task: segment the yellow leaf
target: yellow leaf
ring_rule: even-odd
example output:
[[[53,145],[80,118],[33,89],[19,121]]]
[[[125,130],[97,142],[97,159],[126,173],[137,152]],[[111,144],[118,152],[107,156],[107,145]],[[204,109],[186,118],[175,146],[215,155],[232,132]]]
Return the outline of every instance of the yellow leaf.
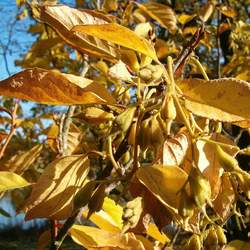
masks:
[[[161,242],[164,246],[166,242],[170,242],[170,239],[164,234],[160,232],[156,225],[151,223],[150,225],[149,223],[149,226],[147,230],[147,235],[148,235],[156,240],[160,242]]]
[[[18,175],[14,173],[5,171],[0,171],[0,192],[4,192],[5,191],[14,189],[19,188],[20,188],[31,185],[30,183],[25,180],[25,179]]]
[[[126,66],[120,59],[120,61],[111,67],[109,68],[108,72],[108,76],[114,79],[116,79],[129,82],[133,82],[132,79],[132,75],[131,75],[126,67]]]
[[[43,145],[37,145],[35,146],[29,150],[20,154],[12,156],[10,159],[0,161],[0,170],[5,170],[19,174],[21,174],[29,168],[39,156],[43,148]]]
[[[117,57],[117,53],[116,49],[114,45],[105,41],[99,40],[101,39],[91,37],[85,34],[76,34],[70,31],[74,26],[78,25],[89,24],[89,25],[96,24],[102,24],[107,23],[108,18],[103,14],[99,12],[83,10],[74,9],[64,5],[49,5],[47,6],[42,6],[38,7],[38,12],[37,10],[33,11],[38,17],[41,21],[46,23],[52,27],[64,40],[67,43],[81,52],[100,57],[110,59]]]
[[[48,165],[43,173],[37,182],[33,187],[32,192],[25,204],[24,209],[26,213],[25,219],[28,220],[35,218],[65,219],[69,217],[72,211],[72,205],[73,199],[78,190],[81,188],[82,184],[86,178],[89,170],[89,163],[85,156],[81,155],[75,155],[63,157],[52,162]]]
[[[109,247],[117,249],[128,250],[128,249],[139,250],[145,250],[145,249],[142,243],[138,240],[136,238],[133,233],[127,233],[125,234],[109,232],[107,231],[92,227],[76,225],[72,225],[74,226],[70,229],[70,234],[73,240],[77,243],[83,246],[88,249],[93,248]]]
[[[72,31],[76,31],[85,34],[90,35],[97,38],[105,40],[124,47],[131,49],[146,55],[156,60],[157,60],[157,57],[153,47],[147,40],[140,37],[136,35],[136,33],[129,29],[123,26],[113,23],[108,23],[110,24],[92,25],[78,25],[73,28]]]
[[[107,103],[111,104],[114,103],[114,99],[103,86],[93,82],[92,80],[69,74],[65,74],[51,70],[46,70],[38,68],[34,68],[32,69],[28,69],[14,75],[4,80],[0,81],[0,95],[5,96],[12,97],[45,104],[60,105],[80,104]]]
[[[172,33],[173,33],[176,31],[177,27],[177,19],[175,13],[172,8],[171,8],[166,5],[158,3],[152,2],[148,3],[142,4],[137,4],[141,10],[142,10],[152,18],[158,22],[161,26],[167,29]]]
[[[178,17],[178,21],[183,25],[187,23],[193,19],[196,15],[197,14],[190,15],[183,13],[182,15],[181,13]]]
[[[228,245],[225,246],[224,250],[249,250],[250,248],[250,242],[243,241],[239,240],[233,240],[235,241],[231,241]]]
[[[161,165],[154,165],[156,166],[142,167],[137,171],[136,175],[139,180],[156,198],[164,204],[169,211],[175,215],[177,215],[178,211],[177,209],[178,205],[178,198],[177,193],[182,187],[186,181],[188,176],[181,168],[174,166],[170,167],[166,167]]]
[[[184,103],[187,109],[192,112],[196,115],[219,121],[228,122],[233,122],[245,120],[250,119],[250,111],[249,107],[250,93],[250,83],[240,80],[233,78],[220,78],[222,79],[208,81],[200,79],[189,79],[181,80],[178,85],[182,91],[185,98],[185,102]]]
[[[235,18],[233,17],[237,16],[237,14],[236,10],[229,6],[225,5],[220,5],[218,8],[220,12],[224,15],[228,17]]]

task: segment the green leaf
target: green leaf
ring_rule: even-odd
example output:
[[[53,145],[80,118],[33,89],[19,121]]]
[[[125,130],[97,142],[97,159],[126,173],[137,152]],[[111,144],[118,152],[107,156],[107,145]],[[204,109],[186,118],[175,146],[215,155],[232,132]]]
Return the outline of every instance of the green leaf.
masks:
[[[2,192],[14,189],[19,188],[25,187],[31,185],[31,183],[27,182],[24,178],[14,173],[5,171],[0,171],[0,192]]]
[[[157,60],[157,57],[155,51],[153,47],[147,40],[136,35],[136,33],[129,29],[120,25],[113,23],[107,23],[109,24],[95,25],[78,25],[73,28],[72,31],[76,31],[85,34],[90,35],[97,38],[105,40],[124,47],[131,49],[146,55],[154,59],[155,60]]]

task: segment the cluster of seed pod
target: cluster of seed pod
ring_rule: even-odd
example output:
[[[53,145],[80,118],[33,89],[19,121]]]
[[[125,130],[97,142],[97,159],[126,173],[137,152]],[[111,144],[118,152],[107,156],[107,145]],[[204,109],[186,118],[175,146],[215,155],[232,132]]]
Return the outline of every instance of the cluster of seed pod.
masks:
[[[142,68],[139,72],[139,76],[143,81],[147,83],[151,83],[158,80],[162,77],[163,72],[163,68],[161,67],[163,66],[150,64]]]
[[[123,221],[123,232],[130,228],[134,228],[137,224],[140,218],[141,214],[143,210],[143,206],[142,199],[141,197],[137,197],[131,201],[129,201],[123,209],[123,213],[122,217]]]

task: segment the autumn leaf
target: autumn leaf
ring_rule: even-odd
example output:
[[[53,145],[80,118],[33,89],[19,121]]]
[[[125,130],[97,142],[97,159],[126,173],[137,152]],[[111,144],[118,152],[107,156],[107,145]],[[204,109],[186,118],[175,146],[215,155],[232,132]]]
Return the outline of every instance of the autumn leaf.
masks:
[[[3,192],[14,189],[19,188],[25,187],[30,185],[32,184],[28,182],[22,177],[21,176],[11,172],[4,171],[0,171],[0,192]]]
[[[181,80],[178,85],[183,93],[185,107],[196,115],[219,121],[228,122],[233,122],[245,120],[250,119],[249,103],[250,95],[250,83],[240,80],[233,78],[223,78],[215,80],[210,80],[208,81],[200,79],[189,79]]]
[[[76,31],[85,34],[90,35],[94,37],[108,41],[113,43],[136,51],[146,55],[150,57],[155,60],[157,60],[157,57],[153,47],[147,40],[136,35],[136,33],[129,29],[123,26],[113,23],[107,23],[109,24],[93,25],[78,25],[73,28],[72,31]]]
[[[176,166],[169,167],[160,165],[153,166],[147,167],[142,167],[137,171],[136,176],[141,183],[162,203],[163,203],[170,212],[176,215],[178,212],[177,208],[178,206],[178,198],[177,193],[183,186],[186,181],[188,176],[183,170]]]
[[[17,173],[17,174],[21,174],[29,168],[35,161],[39,156],[43,148],[43,145],[40,144],[33,147],[29,150],[19,154],[17,154],[13,156],[9,159],[8,160],[2,159],[4,160],[0,161],[0,170],[4,170]]]
[[[82,184],[86,178],[89,170],[89,163],[85,156],[81,155],[75,155],[63,157],[52,162],[48,165],[43,173],[37,182],[33,187],[32,192],[25,204],[24,209],[26,213],[25,219],[28,220],[35,218],[65,219],[71,215],[72,209],[72,201],[74,196],[77,192],[81,188]]]
[[[0,95],[5,96],[12,97],[45,104],[58,105],[85,104],[100,104],[107,103],[112,104],[115,102],[113,98],[105,88],[89,79],[69,74],[60,73],[56,71],[37,68],[28,69],[14,75],[4,80],[0,81]]]
[[[142,4],[137,4],[141,10],[142,10],[152,18],[158,22],[161,26],[167,29],[172,33],[173,33],[176,31],[177,27],[177,19],[174,11],[173,10],[173,9],[166,5],[158,3],[152,2],[148,3]]]
[[[129,249],[138,250],[145,250],[143,243],[136,239],[135,235],[132,233],[120,234],[122,233],[114,233],[103,230],[93,227],[77,225],[73,225],[73,226],[70,230],[70,235],[75,242],[83,246],[88,249],[93,248],[109,247],[115,249],[120,249],[125,250]]]
[[[33,8],[33,12],[39,20],[51,26],[64,40],[68,44],[80,51],[91,55],[108,59],[113,59],[117,57],[117,52],[114,44],[112,44],[94,37],[84,34],[74,33],[70,31],[74,26],[86,24],[90,25],[101,24],[107,23],[108,19],[105,15],[98,12],[86,10],[80,10],[63,5],[46,5],[48,6],[42,6],[36,7],[37,9]]]

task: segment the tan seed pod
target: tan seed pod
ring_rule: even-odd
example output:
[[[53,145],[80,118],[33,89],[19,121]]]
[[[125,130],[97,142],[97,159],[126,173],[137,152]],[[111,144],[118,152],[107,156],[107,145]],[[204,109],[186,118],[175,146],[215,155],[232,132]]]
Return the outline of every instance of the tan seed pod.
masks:
[[[233,157],[224,151],[220,146],[216,145],[216,155],[218,159],[219,162],[224,169],[224,170],[229,172],[233,171],[237,171],[241,168],[239,168],[237,160]]]
[[[201,250],[201,244],[200,237],[197,235],[195,234],[194,233],[185,245],[184,248],[186,250]]]
[[[153,148],[157,150],[159,146],[161,146],[163,142],[164,138],[164,136],[158,120],[157,117],[157,115],[154,115],[151,119],[149,124],[150,130],[150,134],[151,138],[150,139],[150,143],[153,147]]]
[[[216,226],[215,228],[218,240],[218,244],[221,246],[226,245],[227,243],[227,239],[224,232],[223,228],[219,226]]]
[[[144,68],[140,70],[139,73],[139,77],[145,81],[147,82],[147,81],[151,80],[152,76],[152,72],[151,70],[147,68]]]
[[[217,232],[215,228],[213,227],[212,226],[209,230],[209,231],[206,238],[205,239],[204,244],[208,250],[212,250],[216,249],[218,245],[218,241]]]
[[[129,150],[127,150],[122,156],[120,160],[120,162],[124,165],[126,165],[129,161],[131,159],[131,155]]]
[[[165,97],[163,102],[162,105],[160,113],[163,120],[175,120],[175,119],[177,115],[175,106],[174,102],[173,97],[172,95],[167,94],[167,96]]]
[[[128,144],[133,145],[135,145],[136,128],[136,123],[134,123],[136,122],[132,123],[129,134],[128,139]]]
[[[135,52],[131,50],[123,49],[121,51],[121,59],[132,71],[137,72],[138,72],[140,68],[140,64],[139,63]]]
[[[202,208],[206,203],[210,201],[211,193],[211,187],[209,182],[196,167],[194,167],[191,172],[189,177],[189,181],[192,194],[194,200],[196,205],[200,208]]]
[[[189,218],[193,216],[194,210],[194,204],[192,200],[187,193],[185,189],[184,188],[182,192],[181,192],[179,208],[178,207],[179,214],[185,218]]]
[[[138,143],[143,151],[145,151],[150,145],[150,132],[148,127],[150,119],[151,118],[146,118],[148,119],[143,120],[140,126],[138,138]]]

